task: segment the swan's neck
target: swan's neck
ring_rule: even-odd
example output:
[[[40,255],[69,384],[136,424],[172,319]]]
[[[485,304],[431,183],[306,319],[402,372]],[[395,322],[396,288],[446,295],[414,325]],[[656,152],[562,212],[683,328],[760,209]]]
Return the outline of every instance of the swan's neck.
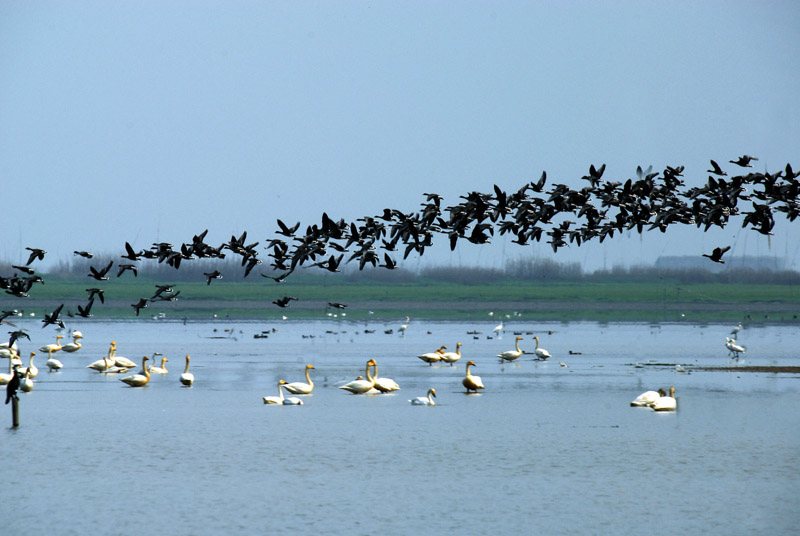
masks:
[[[471,377],[470,368],[471,364],[468,363],[466,367],[466,375],[467,377]]]
[[[307,367],[305,371],[305,375],[308,385],[309,385],[312,387],[313,387],[313,383],[311,379],[310,378],[310,369],[308,368]]]
[[[433,400],[432,389],[429,389],[427,396],[429,403],[429,404],[433,404]]]
[[[186,363],[184,373],[188,373],[189,371],[190,361],[188,357],[187,356]]]
[[[535,349],[539,349],[539,341],[538,337],[534,337],[535,341],[536,345],[535,344]]]
[[[278,385],[279,389],[279,399],[281,402],[281,404],[284,400],[283,385],[284,384],[279,381]]]
[[[143,374],[149,381],[150,377],[150,374],[148,369],[146,365],[147,358],[146,355],[143,359],[142,364]]]
[[[371,367],[372,365],[368,363],[366,366],[365,370],[365,374],[367,381],[374,383],[374,380],[371,374]]]

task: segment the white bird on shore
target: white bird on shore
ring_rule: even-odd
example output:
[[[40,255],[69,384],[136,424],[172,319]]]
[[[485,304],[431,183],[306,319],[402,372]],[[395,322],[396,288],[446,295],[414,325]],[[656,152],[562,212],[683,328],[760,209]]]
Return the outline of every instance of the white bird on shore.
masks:
[[[433,397],[436,397],[436,392],[434,388],[430,388],[427,393],[427,396],[423,397],[417,397],[408,401],[413,405],[419,405],[434,406],[435,404]]]

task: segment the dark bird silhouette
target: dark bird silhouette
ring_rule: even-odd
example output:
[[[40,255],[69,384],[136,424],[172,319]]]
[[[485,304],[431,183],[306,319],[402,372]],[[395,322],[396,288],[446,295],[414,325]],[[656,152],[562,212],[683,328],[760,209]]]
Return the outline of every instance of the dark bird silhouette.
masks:
[[[207,283],[207,285],[210,285],[212,279],[220,279],[223,277],[220,272],[219,270],[215,270],[209,273],[203,273],[206,277]]]
[[[30,265],[33,261],[37,259],[42,260],[47,252],[41,249],[35,248],[26,247],[27,250],[32,251],[25,265]]]
[[[12,268],[14,268],[19,270],[29,275],[35,274],[34,270],[26,266],[12,265]]]
[[[117,277],[119,277],[126,271],[131,271],[135,277],[138,277],[138,270],[136,265],[130,264],[118,264],[118,270]]]
[[[93,253],[86,251],[74,251],[74,254],[82,257],[91,259],[94,256]]]
[[[92,316],[91,312],[90,312],[94,302],[94,298],[90,298],[87,304],[83,307],[80,305],[76,306],[78,310],[77,315],[84,318],[88,318]]]
[[[109,262],[105,267],[100,270],[95,269],[93,266],[89,266],[90,271],[89,276],[99,281],[103,281],[108,280],[107,275],[113,265],[113,261],[109,261]]]
[[[135,304],[131,304],[131,305],[134,309],[137,316],[139,316],[139,313],[142,308],[144,308],[148,307],[148,300],[145,298],[140,298],[138,302]]]
[[[714,160],[710,160],[711,165],[713,169],[707,170],[707,172],[712,173],[716,175],[722,176],[726,176],[727,175]]]
[[[728,161],[737,165],[741,167],[753,167],[750,163],[752,161],[757,161],[757,158],[749,155],[744,155],[735,160]]]
[[[104,290],[97,288],[87,288],[89,289],[85,289],[89,294],[89,300],[91,300],[96,296],[100,299],[101,303],[104,303]]]
[[[20,377],[18,369],[18,366],[15,366],[13,370],[13,375],[10,381],[6,386],[6,397],[5,404],[7,404],[13,399],[17,399],[17,393],[19,389],[20,385]]]
[[[327,306],[330,308],[340,309],[344,309],[348,306],[346,304],[335,302],[328,302]]]
[[[45,314],[43,321],[43,328],[49,325],[54,324],[59,325],[62,329],[65,327],[63,321],[59,317],[64,304],[60,304],[51,314]]]
[[[284,296],[283,298],[277,299],[272,302],[273,303],[282,308],[285,308],[289,306],[289,302],[292,300],[298,301],[298,298],[289,296]]]
[[[7,311],[2,311],[2,314],[0,314],[0,324],[1,324],[5,323],[13,326],[13,324],[4,320],[10,316],[15,316],[18,312],[17,310],[13,310],[9,311],[5,310]]]
[[[725,263],[721,259],[725,252],[731,249],[731,246],[724,247],[718,247],[713,250],[712,254],[704,254],[701,256],[707,257],[713,261],[721,264]]]
[[[26,331],[22,330],[16,330],[8,333],[11,335],[9,342],[9,347],[11,347],[15,344],[16,340],[23,338],[27,338],[30,342],[30,336]]]
[[[277,282],[280,283],[284,282],[288,276],[293,272],[291,270],[277,276],[274,276],[262,273],[261,276],[263,277],[272,279]]]
[[[138,253],[134,251],[131,245],[126,241],[125,246],[126,253],[120,257],[135,261],[139,260],[141,256],[141,252]]]
[[[278,218],[277,222],[280,229],[277,233],[285,236],[290,237],[294,236],[300,225],[300,222],[289,228],[288,226]]]

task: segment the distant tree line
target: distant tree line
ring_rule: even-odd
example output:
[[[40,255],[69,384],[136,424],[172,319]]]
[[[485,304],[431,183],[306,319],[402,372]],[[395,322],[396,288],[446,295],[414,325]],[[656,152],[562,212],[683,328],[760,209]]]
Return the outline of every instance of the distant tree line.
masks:
[[[423,268],[417,272],[402,268],[387,270],[368,267],[364,270],[343,266],[341,277],[347,282],[398,283],[412,283],[424,280],[470,285],[507,281],[567,282],[571,281],[594,282],[657,282],[666,280],[683,283],[728,283],[749,284],[762,283],[792,285],[800,284],[800,272],[789,270],[756,269],[743,267],[734,267],[718,271],[696,268],[662,268],[651,266],[614,267],[596,271],[584,271],[578,262],[561,263],[550,259],[517,258],[506,262],[503,268],[448,266],[434,266]],[[261,276],[261,273],[275,275],[268,267],[254,270],[245,278],[243,266],[235,259],[185,260],[179,271],[164,263],[143,262],[138,265],[138,276],[171,283],[188,282],[206,282],[206,275],[216,270],[222,273],[222,281],[259,283],[275,285],[274,281]],[[110,254],[96,256],[92,259],[77,259],[60,262],[48,272],[48,278],[70,280],[86,278],[87,283],[91,281],[87,276],[90,266],[102,266],[111,261],[118,262],[118,258]],[[304,270],[305,275],[315,278],[326,278],[331,275],[323,270],[313,269]],[[0,261],[0,270],[9,273],[14,271],[10,263]],[[117,266],[109,273],[110,279],[117,279]],[[120,278],[133,279],[134,275],[129,271],[122,274]],[[299,282],[303,280],[303,274],[299,274]]]

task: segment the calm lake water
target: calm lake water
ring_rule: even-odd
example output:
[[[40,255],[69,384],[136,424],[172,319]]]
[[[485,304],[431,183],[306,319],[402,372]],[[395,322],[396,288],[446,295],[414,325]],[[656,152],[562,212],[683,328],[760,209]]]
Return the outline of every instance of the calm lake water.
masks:
[[[5,534],[266,534],[278,531],[335,534],[762,534],[797,533],[800,522],[800,379],[797,375],[733,372],[676,372],[674,364],[720,366],[730,362],[723,344],[732,326],[507,322],[503,336],[487,338],[496,323],[425,323],[412,320],[405,335],[397,334],[398,322],[189,322],[156,321],[72,323],[84,333],[83,348],[74,354],[57,354],[66,368],[49,374],[39,353],[35,390],[20,397],[21,427],[12,430],[10,406],[5,406],[1,445],[6,455],[0,489],[0,514]],[[800,365],[798,328],[769,326],[743,329],[738,340],[749,348],[742,361],[748,365]],[[113,339],[120,354],[136,360],[157,351],[167,356],[170,373],[136,389],[84,367],[104,354]],[[335,387],[360,375],[368,358],[376,358],[381,376],[395,378],[402,390],[390,395],[356,396]],[[261,396],[277,394],[277,380],[302,381],[304,364],[313,363],[316,388],[301,407],[263,405]],[[675,385],[679,410],[665,415],[628,405],[642,391]],[[515,330],[523,332],[522,349],[533,350],[532,331],[554,357],[537,363],[527,354],[512,364],[500,364],[494,355],[513,348]],[[414,356],[446,344],[452,351],[461,340],[463,359],[455,366],[428,366]],[[486,391],[467,397],[461,384],[466,361],[472,359]],[[23,355],[55,338],[31,319],[21,323],[35,339],[22,345]],[[178,381],[186,353],[192,355],[193,388],[183,388]],[[412,407],[407,400],[424,394],[436,387],[436,407]],[[275,327],[267,339],[252,336]]]

